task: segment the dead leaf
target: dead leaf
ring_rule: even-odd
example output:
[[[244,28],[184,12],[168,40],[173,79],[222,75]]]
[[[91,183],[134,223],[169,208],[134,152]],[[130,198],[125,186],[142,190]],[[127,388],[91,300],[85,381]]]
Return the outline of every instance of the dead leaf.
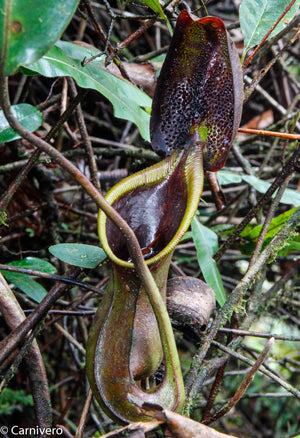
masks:
[[[171,433],[173,438],[232,438],[236,438],[235,437],[219,432],[212,428],[185,417],[179,414],[169,411],[164,411],[166,418],[167,422],[167,426]]]
[[[220,432],[219,432],[212,428],[190,419],[181,415],[168,410],[165,410],[159,406],[150,404],[144,404],[142,408],[146,409],[147,415],[150,415],[164,422],[168,430],[164,433],[170,432],[169,436],[176,438],[237,438]]]
[[[144,92],[153,98],[156,85],[156,77],[157,71],[150,63],[146,64],[132,63],[123,62],[123,66],[128,76],[135,85],[142,88]],[[97,48],[87,43],[80,41],[74,41],[73,43],[86,48],[94,51],[96,55],[100,51]],[[110,72],[120,77],[122,77],[121,73],[118,67],[113,63],[111,63],[105,68]]]
[[[254,129],[265,129],[267,128],[274,123],[274,119],[273,112],[272,110],[268,110],[259,115],[258,113],[258,115],[254,117],[241,127],[241,128]],[[240,132],[240,133],[237,134],[237,141],[241,141],[248,137],[248,135],[244,134]]]
[[[156,70],[151,64],[147,64],[127,63],[123,63],[126,72],[134,84],[142,88],[144,92],[148,94],[151,97],[153,97],[156,84]],[[117,76],[121,76],[120,72],[118,68],[115,64],[111,64],[106,67],[106,69]]]

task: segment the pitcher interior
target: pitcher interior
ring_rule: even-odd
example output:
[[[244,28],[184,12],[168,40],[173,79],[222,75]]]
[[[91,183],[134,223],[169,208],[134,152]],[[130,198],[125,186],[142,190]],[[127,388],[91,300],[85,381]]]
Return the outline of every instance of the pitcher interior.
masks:
[[[128,223],[135,233],[140,244],[143,254],[146,259],[153,257],[166,247],[176,233],[184,215],[187,203],[187,188],[184,173],[184,163],[180,162],[168,176],[155,183],[137,187],[126,193],[114,202],[113,206]],[[125,239],[120,231],[108,218],[106,224],[106,229],[108,244],[116,256],[123,260],[130,261],[130,258]]]

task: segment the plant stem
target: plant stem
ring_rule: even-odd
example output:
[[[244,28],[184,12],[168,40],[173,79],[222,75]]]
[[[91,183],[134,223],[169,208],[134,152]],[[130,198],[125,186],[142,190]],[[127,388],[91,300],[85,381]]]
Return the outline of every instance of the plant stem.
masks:
[[[64,277],[59,275],[46,273],[38,270],[24,268],[16,266],[10,265],[0,264],[0,272],[4,270],[3,274],[5,277],[5,271],[11,272],[18,273],[30,276],[35,276],[39,278],[44,278],[49,279],[54,281],[58,281],[83,288],[97,293],[98,294],[102,294],[101,290],[89,284],[74,280]]]
[[[40,350],[37,343],[36,339],[34,339],[31,345],[26,347],[25,360],[27,371],[29,375],[30,382],[34,400],[34,404],[37,424],[41,427],[51,427],[52,421],[51,403],[46,371]],[[0,272],[0,304],[3,316],[6,322],[11,329],[14,328],[24,321],[25,316],[13,293]]]
[[[86,178],[84,174],[58,151],[45,141],[26,130],[15,118],[12,112],[9,98],[7,78],[1,75],[0,80],[0,104],[7,120],[10,125],[17,133],[36,147],[47,154],[52,158],[72,176],[74,177],[96,203],[114,223],[120,229],[126,240],[131,258],[135,266],[136,271],[147,293],[157,319],[158,324],[165,357],[167,364],[172,366],[175,379],[178,387],[178,391],[182,393],[184,389],[179,359],[171,323],[166,308],[156,284],[150,271],[145,261],[138,241],[133,231],[126,222],[105,199],[92,183]]]
[[[261,135],[277,137],[290,139],[291,140],[300,140],[300,134],[285,133],[279,132],[262,130],[258,129],[243,128],[239,128],[238,131],[239,132],[245,133],[250,135],[251,134]]]
[[[221,417],[227,414],[236,404],[241,398],[244,394],[263,362],[267,356],[275,341],[274,337],[271,337],[266,344],[263,350],[249,371],[244,378],[239,388],[230,400],[218,411],[215,414],[208,418],[205,424],[209,424],[215,421]],[[221,344],[216,343],[218,347]]]
[[[12,331],[0,343],[0,365],[4,362],[10,353],[12,353],[23,340],[26,336],[30,330],[34,329],[37,324],[42,320],[45,315],[51,308],[56,301],[63,295],[66,290],[68,286],[67,284],[56,283],[53,287],[47,294],[32,313]],[[77,267],[73,267],[67,274],[69,278],[75,280],[80,273],[81,269]]]

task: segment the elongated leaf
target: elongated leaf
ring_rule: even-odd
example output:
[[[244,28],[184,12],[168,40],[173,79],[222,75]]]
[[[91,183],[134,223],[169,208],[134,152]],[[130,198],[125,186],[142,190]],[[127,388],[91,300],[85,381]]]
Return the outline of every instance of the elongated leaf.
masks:
[[[165,20],[167,20],[167,18],[158,0],[141,0],[141,2],[145,4],[155,12],[161,15],[161,17]]]
[[[80,0],[53,0],[49,1],[31,0],[0,0],[0,40],[1,60],[6,76],[16,72],[21,64],[28,64],[33,62],[40,58],[55,42],[60,36],[66,27],[73,15]]]
[[[5,271],[1,271],[5,277],[7,281],[12,283],[32,299],[37,302],[41,301],[47,293],[46,289],[28,275],[24,274]],[[26,257],[26,258],[8,263],[8,265],[15,266],[22,268],[32,269],[47,273],[52,274],[56,272],[56,268],[50,263],[44,260],[38,258],[32,257]]]
[[[17,266],[23,268],[31,269],[40,271],[45,273],[54,274],[56,271],[56,269],[52,264],[45,260],[39,258],[31,257],[26,257],[26,258],[8,263],[6,264],[13,266]]]
[[[3,274],[8,282],[12,283],[16,286],[23,292],[35,301],[39,303],[43,299],[47,293],[46,289],[37,282],[27,275],[16,273],[6,271],[2,271]]]
[[[61,260],[67,263],[78,266],[86,268],[95,268],[99,263],[105,259],[106,255],[104,251],[100,248],[96,246],[83,244],[60,244],[49,247],[49,252]]]
[[[244,37],[244,53],[246,53],[248,49],[258,44],[267,33],[289,4],[290,4],[291,0],[243,0],[240,7],[239,14],[241,27]],[[292,7],[273,31],[270,36],[274,36],[284,28],[289,20],[290,21],[299,9],[300,4],[300,0],[297,0]]]
[[[206,282],[214,291],[216,295],[216,299],[220,306],[223,306],[226,300],[226,296],[219,271],[215,261],[212,257],[218,248],[218,237],[213,231],[202,225],[195,217],[191,223],[193,238],[197,252],[198,262]]]
[[[245,181],[252,185],[255,189],[261,193],[265,193],[267,191],[271,184],[267,182],[263,181],[256,177],[252,175],[243,175],[242,177],[244,181]],[[290,205],[294,205],[298,207],[300,206],[300,193],[295,190],[290,189],[286,189],[282,197],[280,202],[286,204]],[[275,196],[274,194],[273,197]]]
[[[19,104],[11,107],[13,113],[17,120],[21,123],[23,127],[27,129],[28,131],[33,132],[41,126],[42,122],[42,115],[40,111],[33,106],[28,104]],[[10,127],[4,115],[2,110],[0,110],[0,143],[10,142],[21,137],[13,131]]]
[[[150,108],[151,104],[151,99],[145,93],[129,82],[107,71],[104,66],[104,56],[99,60],[89,63],[83,68],[81,62],[84,58],[88,58],[94,55],[95,52],[75,44],[59,41],[44,57],[37,62],[26,68],[47,77],[70,76],[74,78],[80,87],[94,89],[98,91],[106,97],[114,105],[115,116],[129,120],[137,125],[144,139],[149,140],[149,126],[150,116],[143,108]]]
[[[223,185],[234,184],[242,182],[242,178],[238,173],[227,170],[220,170],[217,175],[218,175],[218,180],[220,185]]]
[[[254,175],[250,175],[238,174],[234,172],[225,170],[218,171],[218,180],[221,185],[234,184],[242,182],[243,180],[253,186],[258,192],[263,193],[267,191],[271,184],[260,179]],[[284,204],[290,205],[294,205],[298,207],[300,206],[300,194],[298,191],[291,189],[286,189],[282,197],[280,202]]]

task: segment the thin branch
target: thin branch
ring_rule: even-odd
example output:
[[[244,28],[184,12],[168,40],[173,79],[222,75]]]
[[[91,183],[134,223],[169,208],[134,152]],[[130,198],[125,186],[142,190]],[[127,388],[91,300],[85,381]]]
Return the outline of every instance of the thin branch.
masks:
[[[283,379],[281,378],[276,374],[263,368],[260,368],[259,371],[266,375],[266,376],[270,378],[281,386],[296,397],[299,401],[300,399],[300,391],[296,389],[296,388],[289,384]],[[212,344],[217,347],[222,351],[228,354],[237,359],[242,361],[247,364],[252,366],[253,367],[255,363],[251,360],[245,357],[225,346],[215,341],[212,341]]]
[[[231,318],[232,312],[240,310],[241,303],[246,292],[253,284],[258,277],[258,274],[266,263],[274,258],[278,252],[286,243],[288,239],[295,235],[295,230],[300,220],[300,207],[291,216],[279,232],[263,251],[257,259],[255,263],[247,272],[243,278],[233,291],[228,299],[215,318],[208,333],[204,337],[202,344],[198,353],[193,359],[192,366],[187,379],[187,394],[185,411],[188,414],[193,404],[193,401],[197,394],[202,383],[202,379],[198,378],[198,374],[202,365],[208,350],[219,329],[225,324],[227,320]]]
[[[230,400],[215,414],[206,420],[203,424],[209,424],[215,421],[229,412],[236,404],[242,397],[253,379],[256,373],[260,368],[268,354],[274,343],[274,339],[273,337],[268,340],[263,350],[258,357],[256,361],[251,368],[243,380],[239,388]]]
[[[86,352],[85,348],[66,330],[60,325],[58,323],[54,323],[55,328],[71,343],[79,350],[81,354],[85,356]]]
[[[11,183],[3,197],[0,201],[0,218],[3,213],[4,213],[8,206],[8,205],[16,192],[21,185],[24,181],[30,171],[36,163],[38,160],[40,154],[39,150],[35,150],[35,151],[26,162],[26,163],[22,170],[17,176],[13,182]]]
[[[75,436],[75,438],[82,438],[84,431],[84,429],[86,422],[88,414],[92,400],[93,395],[91,389],[89,389],[85,403],[80,420]]]
[[[268,136],[284,138],[292,140],[300,140],[300,134],[284,133],[279,132],[262,130],[258,129],[243,128],[239,128],[238,131],[243,133],[250,134],[248,135],[252,134]]]
[[[32,343],[28,350],[28,354],[26,354],[25,359],[26,367],[29,374],[37,422],[40,427],[51,427],[52,420],[51,409],[50,410],[51,403],[46,372],[41,354],[37,343],[34,338]],[[0,302],[1,312],[6,322],[12,330],[25,320],[25,316],[13,293],[0,273]]]
[[[10,265],[0,264],[0,271],[5,271],[19,273],[23,274],[51,280],[58,281],[68,284],[80,287],[84,289],[90,290],[97,293],[102,295],[103,293],[101,290],[91,285],[74,280],[61,276],[55,274],[51,274],[36,270],[14,266]]]
[[[210,416],[210,412],[212,408],[219,391],[225,372],[225,371],[227,364],[227,360],[218,370],[214,381],[211,388],[203,414],[201,422],[204,424],[209,424]]]
[[[218,332],[229,333],[239,336],[247,336],[265,338],[269,338],[273,337],[276,340],[283,340],[287,341],[298,342],[300,341],[300,337],[294,336],[290,336],[280,335],[268,333],[264,333],[239,329],[224,328],[220,328]]]
[[[98,177],[98,171],[95,157],[91,141],[90,141],[82,110],[80,102],[76,107],[75,110],[76,117],[81,137],[88,159],[89,168],[91,176],[91,180],[96,188],[101,191],[100,181]],[[73,79],[69,79],[70,93],[74,100],[78,94],[76,88],[75,84]]]
[[[219,249],[213,258],[218,262],[222,256],[225,252],[238,237],[242,231],[250,221],[254,218],[257,213],[262,207],[272,196],[275,192],[281,185],[286,178],[293,173],[299,159],[300,151],[299,144],[293,155],[288,162],[282,169],[279,175],[274,181],[269,188],[259,199],[256,205],[247,213],[245,217],[241,222],[235,229],[225,242]]]
[[[0,342],[0,364],[2,364],[6,358],[23,340],[30,330],[32,330],[44,317],[47,312],[57,300],[63,295],[66,290],[68,286],[66,284],[62,284],[58,283],[53,287],[39,304],[33,312],[10,333],[5,339]],[[72,268],[69,273],[69,278],[76,278],[81,271],[80,268]]]
[[[290,9],[292,7],[296,0],[292,0],[288,6],[287,6],[283,12],[278,18],[276,21],[271,27],[267,33],[263,38],[259,44],[245,62],[244,64],[244,68],[246,68],[252,60],[253,58],[260,49],[272,32],[276,27],[282,19]]]

